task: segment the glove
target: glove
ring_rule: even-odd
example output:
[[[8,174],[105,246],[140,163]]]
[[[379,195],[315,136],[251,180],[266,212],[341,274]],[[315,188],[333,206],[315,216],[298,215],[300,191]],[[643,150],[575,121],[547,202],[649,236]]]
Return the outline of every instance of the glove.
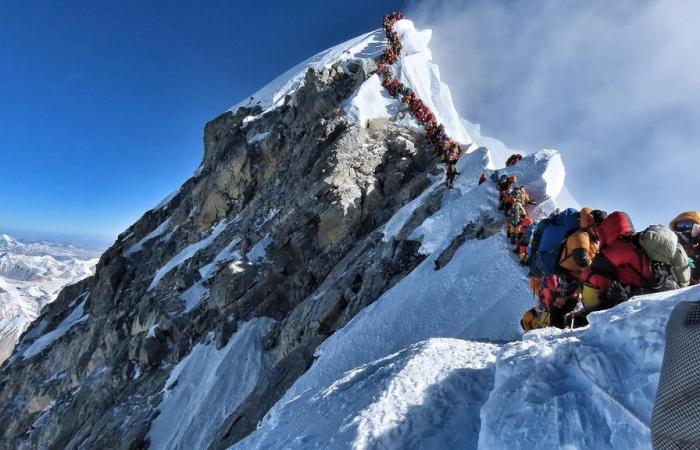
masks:
[[[604,296],[607,301],[614,306],[627,300],[630,296],[628,290],[622,285],[618,281],[613,281],[611,285],[608,289],[603,292]]]

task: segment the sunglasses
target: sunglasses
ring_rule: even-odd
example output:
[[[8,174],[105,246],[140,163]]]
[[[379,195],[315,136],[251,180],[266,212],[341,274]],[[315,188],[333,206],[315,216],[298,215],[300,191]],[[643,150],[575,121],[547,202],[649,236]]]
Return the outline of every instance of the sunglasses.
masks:
[[[681,221],[676,223],[674,226],[674,230],[678,232],[688,232],[692,230],[695,223],[689,220],[684,220],[686,221]]]

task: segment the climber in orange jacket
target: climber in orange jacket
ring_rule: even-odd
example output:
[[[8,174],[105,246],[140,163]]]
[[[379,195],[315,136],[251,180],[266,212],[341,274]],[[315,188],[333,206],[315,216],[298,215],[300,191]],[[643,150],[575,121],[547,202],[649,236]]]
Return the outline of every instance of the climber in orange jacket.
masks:
[[[598,251],[598,244],[595,229],[607,216],[606,212],[599,210],[593,210],[590,208],[583,208],[581,211],[581,228],[566,239],[566,243],[562,250],[559,263],[561,267],[565,269],[572,275],[578,277],[583,270],[589,267]]]

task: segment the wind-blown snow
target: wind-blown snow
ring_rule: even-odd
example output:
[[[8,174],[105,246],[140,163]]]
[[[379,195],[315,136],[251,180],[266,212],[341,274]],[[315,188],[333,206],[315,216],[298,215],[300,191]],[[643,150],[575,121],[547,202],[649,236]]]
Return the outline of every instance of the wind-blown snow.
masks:
[[[22,352],[22,358],[25,359],[30,358],[38,354],[58,339],[65,335],[72,327],[88,320],[89,315],[84,313],[84,306],[87,299],[86,297],[54,330],[41,336],[34,341],[27,349]]]
[[[148,289],[149,291],[155,288],[161,279],[168,273],[195,255],[199,251],[207,247],[224,231],[225,231],[230,222],[224,220],[217,225],[210,233],[207,237],[197,242],[186,247],[182,250],[157,271]]]
[[[438,121],[444,125],[448,135],[463,144],[469,144],[473,142],[462,124],[453,102],[449,88],[441,80],[439,69],[432,61],[432,54],[428,46],[432,34],[432,30],[417,31],[413,24],[410,20],[400,20],[394,26],[394,30],[399,34],[403,47],[402,57],[393,66],[398,79],[405,84],[411,87],[422,100],[428,105],[435,115]]]
[[[267,318],[257,318],[241,325],[239,329],[222,349],[216,350],[214,343],[199,344],[172,371],[169,379],[166,383],[166,390],[159,408],[162,413],[154,420],[148,435],[151,441],[150,449],[186,450],[207,448],[216,432],[228,416],[252,392],[261,374],[269,364],[262,347],[262,339],[269,331],[274,321]]]
[[[525,154],[521,151],[517,152],[508,148],[504,143],[497,139],[482,135],[480,125],[476,124],[462,118],[461,122],[477,146],[487,148],[489,152],[489,156],[491,163],[489,166],[490,169],[494,169],[500,167],[504,167],[509,156],[515,153]]]

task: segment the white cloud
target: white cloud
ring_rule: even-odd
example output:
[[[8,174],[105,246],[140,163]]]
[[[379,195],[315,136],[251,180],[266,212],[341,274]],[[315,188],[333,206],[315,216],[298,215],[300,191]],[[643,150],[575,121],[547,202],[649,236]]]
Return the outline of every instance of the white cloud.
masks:
[[[434,28],[433,52],[464,117],[480,123],[485,132],[503,140],[512,147],[534,150],[545,146],[562,149],[569,175],[568,184],[582,203],[611,210],[620,209],[630,212],[639,227],[656,222],[667,223],[679,210],[699,209],[698,192],[700,154],[700,81],[696,47],[700,41],[700,28],[696,23],[700,13],[700,2],[689,0],[617,1],[535,0],[494,1],[480,0],[470,2],[429,0],[415,3],[407,12],[420,26]]]

